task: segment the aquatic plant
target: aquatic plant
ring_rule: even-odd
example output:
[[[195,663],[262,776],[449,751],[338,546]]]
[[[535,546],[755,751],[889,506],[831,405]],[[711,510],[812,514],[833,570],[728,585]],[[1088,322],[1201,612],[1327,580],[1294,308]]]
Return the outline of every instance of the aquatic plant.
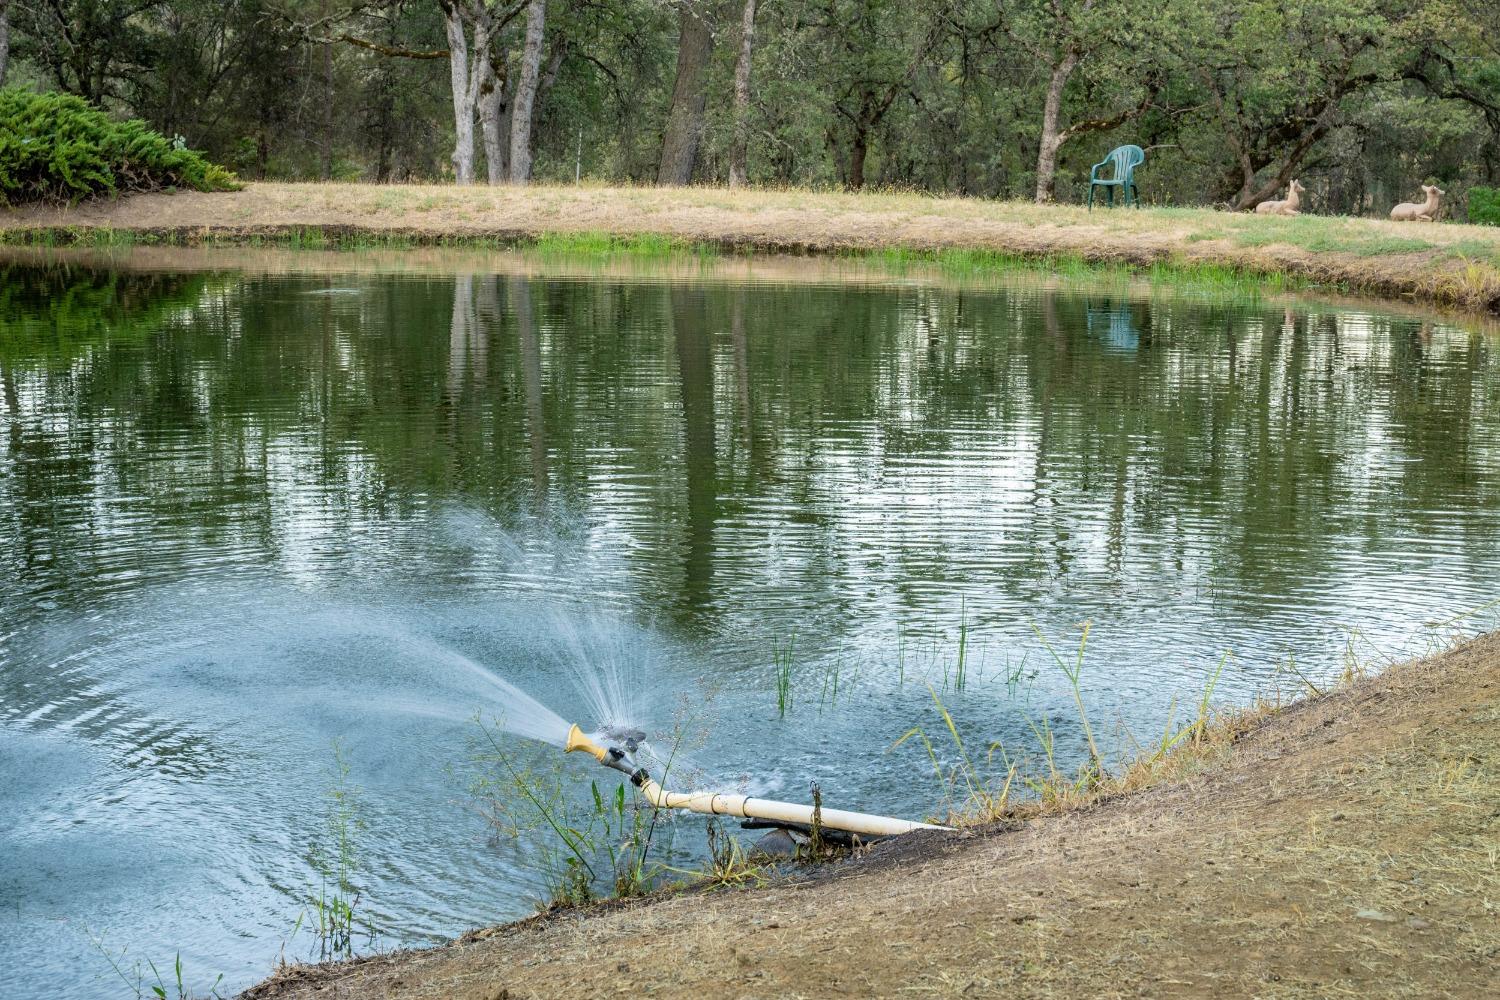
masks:
[[[572,793],[577,783],[566,762],[551,754],[541,764],[532,761],[521,746],[502,741],[500,728],[478,724],[480,744],[472,758],[482,769],[471,781],[469,790],[483,817],[501,837],[528,843],[548,893],[542,907],[585,904],[605,895],[625,899],[653,889],[666,866],[650,857],[659,818],[659,809],[639,802],[623,783],[607,791],[591,780],[586,799]],[[680,727],[667,743],[671,748],[661,763],[662,775],[670,773],[683,736]]]
[[[306,918],[310,918],[310,928],[316,939],[319,959],[353,956],[356,931],[362,923],[368,941],[373,942],[376,932],[373,921],[355,914],[362,896],[355,883],[357,839],[365,827],[358,788],[349,783],[350,767],[346,753],[339,741],[333,743],[333,779],[329,790],[323,838],[312,846],[312,862],[322,881],[292,930],[294,938]]]
[[[1023,680],[1029,683],[1037,678],[1037,671],[1033,670],[1028,673],[1026,668],[1030,654],[1023,653],[1013,665],[1008,655],[1004,665],[1004,677],[1008,697],[1014,699],[1021,686]]]
[[[1077,710],[1079,722],[1087,742],[1090,755],[1090,764],[1097,769],[1102,769],[1103,763],[1084,704],[1081,691],[1081,677],[1091,622],[1085,622],[1082,626],[1078,649],[1071,663],[1065,660],[1056,652],[1038,627],[1033,623],[1032,628],[1045,649],[1068,680]]]
[[[955,689],[962,692],[966,685],[966,673],[968,642],[968,627],[965,600],[961,596],[960,601],[960,620],[958,638],[955,684]]]
[[[128,949],[122,947],[118,953],[112,952],[102,937],[89,934],[90,943],[101,955],[135,1000],[154,998],[158,1000],[193,1000],[198,996],[188,984],[180,951],[174,955],[171,979],[166,981],[151,958],[130,960],[130,966],[126,967]],[[225,1000],[219,989],[225,977],[220,972],[203,996],[207,1000]],[[151,980],[146,979],[146,969],[150,972]]]
[[[995,741],[980,764],[971,754],[949,710],[929,685],[929,691],[957,761],[950,765],[923,727],[914,727],[889,747],[893,751],[912,739],[922,742],[946,807],[945,822],[962,827],[1079,808],[1104,796],[1126,793],[1197,773],[1225,756],[1240,737],[1283,708],[1286,701],[1279,685],[1258,695],[1246,705],[1214,709],[1213,696],[1233,655],[1226,650],[1204,679],[1192,718],[1179,727],[1175,722],[1176,699],[1169,705],[1163,734],[1145,747],[1125,733],[1126,740],[1135,746],[1135,754],[1114,769],[1107,766],[1098,750],[1081,696],[1081,678],[1089,629],[1085,622],[1076,655],[1069,659],[1059,655],[1038,629],[1038,636],[1071,686],[1078,725],[1090,750],[1090,759],[1073,772],[1058,763],[1056,731],[1049,719],[1027,720],[1034,744],[1019,754]],[[1327,681],[1316,681],[1300,668],[1293,654],[1277,670],[1294,676],[1309,697],[1319,698],[1348,686],[1411,654],[1381,651],[1359,628],[1347,627],[1338,671]],[[1500,614],[1500,598],[1453,616],[1428,624],[1428,654],[1442,652],[1494,626],[1488,615]],[[1436,780],[1454,783],[1467,780],[1463,766],[1442,768]],[[1017,802],[1011,794],[1018,781],[1030,794]]]
[[[838,697],[840,682],[843,671],[843,659],[836,659],[824,667],[818,708],[820,717],[826,704],[830,709],[836,706]]]
[[[544,256],[589,257],[608,259],[624,256],[647,261],[663,261],[689,257],[705,260],[719,257],[719,250],[711,244],[658,233],[621,234],[585,231],[545,233],[521,242],[520,246]]]
[[[1450,649],[1472,637],[1475,632],[1488,632],[1500,627],[1500,598],[1496,598],[1459,613],[1444,618],[1423,623],[1423,653],[1430,655]]]
[[[772,656],[778,714],[778,718],[785,718],[786,713],[792,706],[793,700],[792,679],[793,655],[796,637],[794,632],[784,643],[773,641]]]
[[[905,682],[907,643],[904,631],[898,626],[896,640],[896,651],[898,674],[898,687],[904,687]]]
[[[957,751],[958,761],[945,767],[934,742],[920,726],[911,728],[887,749],[892,752],[913,738],[921,742],[941,789],[949,817],[978,815],[993,816],[1003,813],[1007,808],[1011,783],[1016,774],[1016,767],[1010,767],[1004,782],[997,790],[972,758],[947,707],[929,683],[928,692]],[[989,749],[991,755],[1000,745],[996,742]],[[957,797],[961,785],[962,797]]]

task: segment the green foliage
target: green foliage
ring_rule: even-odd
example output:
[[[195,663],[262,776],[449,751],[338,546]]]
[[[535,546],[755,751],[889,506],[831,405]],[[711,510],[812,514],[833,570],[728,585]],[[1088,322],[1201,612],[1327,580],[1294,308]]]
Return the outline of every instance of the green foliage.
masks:
[[[583,905],[601,898],[627,898],[643,894],[652,888],[664,867],[651,859],[658,809],[638,806],[633,793],[622,782],[603,787],[591,780],[586,797],[578,795],[577,774],[554,753],[535,763],[499,729],[479,725],[480,741],[472,760],[482,768],[470,783],[470,792],[492,829],[504,839],[527,843],[548,895],[542,907]],[[670,770],[670,759],[659,778],[665,781]]]
[[[1500,189],[1476,186],[1468,190],[1468,221],[1476,224],[1500,226]]]
[[[1149,147],[1141,194],[1149,204],[1249,206],[1292,175],[1306,183],[1308,213],[1382,215],[1424,176],[1442,176],[1458,190],[1496,177],[1500,89],[1500,7],[1482,0],[1169,0],[1156,6],[1097,0],[781,0],[760,3],[753,35],[748,158],[752,184],[899,188],[1014,198],[1035,196],[1048,88],[1060,84],[1053,124],[1060,139],[1054,178],[1058,200],[1081,200],[1088,167],[1112,147],[1131,140]],[[332,5],[293,0],[51,0],[10,6],[16,75],[137,116],[168,137],[182,132],[218,161],[248,176],[293,179],[439,180],[451,176],[454,122],[443,5],[390,0]],[[531,136],[537,180],[652,182],[675,95],[681,10],[698,7],[718,39],[692,102],[704,110],[695,182],[722,183],[739,117],[733,95],[740,1],[548,3],[544,69]],[[515,70],[525,18],[502,19],[493,48],[505,76]]]
[[[183,187],[206,191],[235,189],[236,177],[176,141],[168,139],[139,120],[117,121],[78,97],[57,93],[38,93],[13,88],[0,90],[0,203],[14,204],[34,201],[73,202],[88,197]]]

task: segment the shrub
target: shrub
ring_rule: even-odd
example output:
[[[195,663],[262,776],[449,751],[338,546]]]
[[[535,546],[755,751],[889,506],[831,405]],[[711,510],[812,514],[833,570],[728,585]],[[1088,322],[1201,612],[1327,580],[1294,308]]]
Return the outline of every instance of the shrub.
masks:
[[[56,93],[40,93],[14,88],[0,90],[0,203],[13,204],[31,201],[75,202],[87,197],[182,187],[206,191],[238,188],[234,174],[152,130],[141,120],[118,121],[78,97]]]
[[[1468,219],[1471,223],[1500,226],[1500,189],[1476,186],[1468,190]]]

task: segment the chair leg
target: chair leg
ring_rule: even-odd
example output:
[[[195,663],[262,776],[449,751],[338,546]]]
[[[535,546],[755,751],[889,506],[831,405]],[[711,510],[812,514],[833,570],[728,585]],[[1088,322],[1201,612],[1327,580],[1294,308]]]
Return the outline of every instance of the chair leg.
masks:
[[[1091,183],[1088,190],[1087,207],[1087,211],[1091,212],[1094,196],[1095,186]]]

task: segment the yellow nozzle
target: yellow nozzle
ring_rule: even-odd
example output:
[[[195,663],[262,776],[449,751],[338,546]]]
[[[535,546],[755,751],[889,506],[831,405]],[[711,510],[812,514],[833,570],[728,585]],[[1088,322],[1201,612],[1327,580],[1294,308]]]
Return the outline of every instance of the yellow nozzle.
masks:
[[[565,743],[564,752],[584,751],[592,755],[601,763],[605,763],[607,751],[594,743],[585,736],[577,724],[570,726]]]

